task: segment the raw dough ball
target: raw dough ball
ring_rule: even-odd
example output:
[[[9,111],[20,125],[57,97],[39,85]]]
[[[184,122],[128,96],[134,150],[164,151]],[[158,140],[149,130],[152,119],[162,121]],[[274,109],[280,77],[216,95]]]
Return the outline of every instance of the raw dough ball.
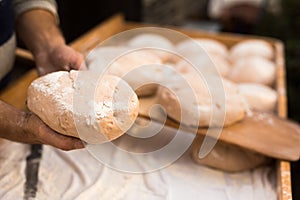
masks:
[[[251,83],[244,83],[238,85],[240,93],[246,100],[250,108],[259,111],[274,111],[276,107],[277,98],[277,94],[275,90],[271,89],[271,88],[261,84]]]
[[[209,55],[217,55],[225,57],[229,56],[228,55],[228,50],[225,44],[222,43],[218,41],[213,39],[203,38],[201,39],[196,39],[196,42],[202,46],[207,51]]]
[[[90,52],[86,58],[86,62],[88,66],[88,69],[99,73],[104,71],[109,65],[111,63],[120,56],[130,51],[130,48],[128,47],[112,46],[102,46],[94,49]]]
[[[212,74],[217,75],[217,71],[221,76],[226,77],[230,70],[230,65],[228,61],[224,58],[220,56],[216,55],[213,55],[215,56],[208,58],[210,57],[203,55],[205,56],[190,56],[188,57],[188,61],[184,60],[179,61],[174,67],[179,71],[182,73],[184,73],[192,71],[193,66],[197,67],[200,71],[206,74]]]
[[[272,159],[261,154],[232,145],[218,141],[212,150],[205,158],[199,159],[198,154],[204,138],[205,137],[201,135],[197,135],[197,137],[194,141],[192,145],[191,155],[194,161],[200,164],[208,166],[217,169],[229,172],[236,172],[253,169],[262,165],[265,165],[270,163]]]
[[[226,59],[220,56],[215,56],[211,58],[212,60],[212,61],[216,67],[221,76],[225,77],[227,76],[229,72],[231,67],[229,61]]]
[[[211,122],[211,126],[216,127],[228,126],[244,118],[246,109],[243,100],[238,92],[237,86],[233,83],[227,80],[220,80],[220,77],[206,75],[205,80],[196,76],[198,74],[188,73],[184,75],[185,80],[188,82],[189,86],[185,86],[181,81],[174,79],[166,83],[166,87],[160,87],[157,94],[159,103],[164,107],[168,116],[177,121],[187,125],[193,126],[208,127]],[[188,93],[187,88],[188,87],[192,88],[194,94]],[[177,97],[183,98],[180,104]],[[212,118],[213,113],[212,109],[217,110]],[[223,91],[220,85],[223,84],[224,89]],[[191,97],[196,95],[196,99]],[[206,84],[210,85],[208,90],[208,88]],[[199,110],[200,116],[197,113]],[[224,118],[224,124],[222,123]],[[214,98],[214,103],[212,100]]]
[[[134,70],[122,77],[122,79],[126,81],[135,91],[138,96],[141,97],[150,96],[156,94],[157,89],[159,85],[165,82],[168,78],[174,74],[174,72],[175,68],[169,65],[158,65],[152,64],[154,65],[143,66],[139,68],[134,69]],[[171,68],[174,70],[169,70]]]
[[[118,58],[111,66],[109,70],[109,74],[112,74],[120,77],[126,81],[132,88],[136,88],[136,86],[142,86],[135,91],[138,96],[147,96],[155,94],[158,86],[156,83],[161,76],[161,70],[159,70],[162,65],[161,59],[157,55],[150,52],[146,50],[140,50],[138,51],[134,51],[123,56]],[[142,84],[148,82],[155,82],[150,84]],[[144,70],[139,70],[139,66],[140,67],[144,68]],[[149,69],[145,69],[146,68],[148,65]],[[158,69],[153,71],[153,68]]]
[[[176,48],[179,53],[184,56],[187,56],[195,54],[197,55],[202,54],[207,54],[210,56],[216,55],[227,58],[226,57],[228,56],[228,50],[226,46],[222,43],[216,40],[204,38],[197,38],[199,39],[190,40],[186,40],[176,45]],[[204,49],[205,51],[202,50]]]
[[[41,118],[49,127],[62,134],[75,137],[79,137],[86,142],[95,144],[110,141],[119,137],[130,128],[132,124],[135,120],[138,114],[138,100],[136,95],[127,83],[119,78],[114,76],[108,75],[99,78],[95,73],[88,71],[73,71],[69,72],[61,71],[49,74],[39,78],[32,82],[28,89],[27,100],[27,105],[30,110]]]
[[[127,42],[128,46],[137,47],[155,47],[165,49],[173,49],[173,43],[163,36],[157,34],[149,33],[147,34],[140,34],[134,37]]]
[[[136,86],[144,85],[137,89],[136,92],[138,96],[147,96],[155,94],[157,89],[157,84],[142,84],[148,82],[157,82],[161,77],[161,71],[163,71],[158,69],[162,63],[161,59],[155,54],[147,50],[143,50],[129,51],[123,54],[121,53],[126,51],[126,48],[110,48],[111,52],[100,54],[102,50],[97,50],[91,58],[92,58],[89,63],[91,66],[89,70],[96,72],[104,72],[107,74],[115,75],[124,79],[126,79],[126,81],[131,87],[136,88]],[[108,68],[103,69],[105,66],[101,62],[106,59],[113,56],[114,53],[114,58],[113,62],[109,63]],[[147,70],[138,70],[138,68],[144,66],[155,66],[156,70],[151,69]],[[117,56],[121,54],[121,56]],[[99,54],[98,56],[97,51]]]
[[[249,82],[258,83],[266,85],[272,85],[275,79],[275,72],[276,72],[274,63],[266,59],[259,57],[247,57],[249,58],[240,59],[235,63],[234,64],[232,68],[227,77],[231,80],[238,83],[242,83]]]
[[[262,57],[268,59],[273,59],[274,55],[274,52],[272,46],[267,42],[262,40],[256,39],[249,39],[238,43],[231,48],[230,51],[230,60],[234,62],[242,58],[248,57],[251,56],[257,56]]]
[[[173,52],[174,51],[174,47],[171,41],[170,41],[165,37],[158,34],[148,33],[149,34],[144,33],[146,34],[141,34],[134,37],[128,41],[127,45],[131,47],[140,48],[153,48],[158,50],[152,50],[150,49],[148,50],[160,57],[163,62],[165,63],[169,62],[173,63],[175,58],[176,61],[176,56],[172,55],[173,54],[167,51],[169,51]]]
[[[109,70],[110,73],[120,77],[124,76],[126,74],[132,70],[142,66],[150,65],[154,64],[161,65],[162,63],[160,58],[150,52],[146,50],[139,50],[137,51],[133,51],[126,54],[120,57],[113,62],[108,70]]]

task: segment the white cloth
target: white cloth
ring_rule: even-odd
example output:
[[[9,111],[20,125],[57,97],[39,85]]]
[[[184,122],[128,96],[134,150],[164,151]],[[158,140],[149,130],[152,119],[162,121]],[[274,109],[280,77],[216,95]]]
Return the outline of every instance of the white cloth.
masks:
[[[11,70],[13,66],[15,53],[16,41],[15,35],[13,33],[13,36],[6,42],[1,46],[0,47],[0,80]]]
[[[153,200],[162,200],[166,199],[179,200],[185,199],[236,200],[276,199],[275,184],[275,171],[270,167],[264,167],[258,168],[252,171],[248,171],[233,174],[211,169],[194,163],[187,152],[181,158],[171,165],[165,168],[155,172],[144,174],[131,174],[119,172],[105,166],[98,161],[85,149],[66,152],[48,146],[44,146],[42,160],[40,164],[38,188],[36,199],[46,199],[83,200],[87,199],[120,200],[130,200],[134,199]],[[23,194],[25,179],[24,175],[26,158],[28,154],[28,145],[15,143],[7,141],[5,145],[1,145],[0,152],[0,199],[23,199]]]

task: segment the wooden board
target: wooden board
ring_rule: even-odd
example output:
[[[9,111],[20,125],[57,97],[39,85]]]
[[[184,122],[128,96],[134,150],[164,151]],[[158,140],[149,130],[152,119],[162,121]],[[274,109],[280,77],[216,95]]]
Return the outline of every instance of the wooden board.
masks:
[[[113,35],[122,31],[146,26],[153,26],[142,24],[125,22],[122,15],[116,15],[107,21],[97,26],[70,44],[75,49],[86,54],[101,42]],[[279,116],[286,117],[287,113],[285,81],[285,71],[283,50],[283,46],[281,42],[275,39],[256,37],[268,41],[274,48],[276,52],[275,62],[277,66],[277,73],[276,88],[278,92],[278,103],[277,112]],[[37,76],[36,70],[32,70],[18,80],[10,87],[0,93],[0,98],[5,101],[10,103],[21,109],[25,108],[26,91],[28,86]],[[292,198],[290,172],[290,163],[278,160],[277,165],[277,189],[278,199],[283,200],[287,200]],[[235,43],[246,39],[253,38],[253,36],[244,36],[232,34],[215,34],[206,32],[180,29],[176,27],[168,27],[181,32],[191,37],[205,37],[218,40],[230,47]],[[30,54],[21,51],[20,56],[24,56],[31,60]],[[169,125],[172,126],[172,121],[168,121]]]
[[[6,88],[0,92],[0,99],[10,104],[19,109],[25,110],[26,106],[25,102],[27,95],[27,89],[32,81],[36,78],[38,77],[37,71],[35,70],[31,70],[28,72],[20,78],[11,84]],[[33,58],[32,54],[25,50],[17,48],[16,50],[16,54],[17,58],[20,58],[25,61],[29,62],[33,62]]]
[[[225,33],[219,34],[207,32],[183,29],[176,27],[167,27],[185,34],[191,37],[205,37],[218,40],[230,47],[234,44],[243,40],[255,38],[263,39],[271,44],[275,50],[275,59],[274,61],[277,67],[277,76],[275,88],[277,89],[278,93],[278,101],[277,112],[280,117],[287,117],[287,101],[286,97],[285,76],[285,69],[283,49],[283,44],[278,40],[273,38],[269,38],[253,36],[249,36],[233,34],[229,34]],[[96,27],[72,43],[77,50],[81,50],[84,52],[89,51],[98,45],[99,43],[113,35],[120,32],[136,28],[154,26],[150,24],[143,24],[137,23],[125,22],[122,15],[116,15],[105,22]],[[291,190],[290,163],[283,161],[278,161],[277,166],[277,179],[278,183],[277,187],[278,199],[282,200],[286,200],[291,199],[292,195]],[[165,122],[171,126],[177,125],[173,122],[169,120]],[[142,108],[140,112],[144,112]]]
[[[267,113],[253,112],[251,116],[247,116],[241,121],[225,128],[210,128],[210,136],[216,139],[220,142],[237,146],[271,157],[278,159],[289,160],[295,161],[299,159],[300,145],[300,130],[298,125],[285,120],[273,114]],[[175,128],[179,128],[186,131],[191,131],[198,134],[195,140],[203,140],[203,136],[208,134],[208,128],[198,128],[198,130],[194,127],[189,127],[182,125],[171,119],[166,120],[166,114],[158,107],[153,105],[159,104],[157,101],[157,97],[140,98],[140,104],[139,115],[149,120],[153,120]],[[193,155],[198,155],[201,145],[192,145],[191,151]],[[197,144],[201,144],[200,142],[196,142]]]

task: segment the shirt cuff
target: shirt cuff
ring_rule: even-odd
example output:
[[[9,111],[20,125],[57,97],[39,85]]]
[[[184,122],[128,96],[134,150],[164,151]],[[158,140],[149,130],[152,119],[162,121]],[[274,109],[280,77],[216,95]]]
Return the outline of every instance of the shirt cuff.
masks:
[[[59,19],[57,11],[57,5],[55,1],[56,0],[13,0],[13,5],[15,17],[16,18],[21,14],[29,10],[34,9],[42,9],[46,10],[50,12],[55,16],[57,23],[59,23]]]

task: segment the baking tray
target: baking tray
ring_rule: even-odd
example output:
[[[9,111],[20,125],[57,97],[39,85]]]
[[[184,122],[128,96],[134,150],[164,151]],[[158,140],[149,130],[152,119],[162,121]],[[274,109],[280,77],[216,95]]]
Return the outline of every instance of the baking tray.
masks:
[[[203,37],[217,40],[225,44],[230,47],[236,43],[244,40],[256,38],[265,40],[271,44],[275,50],[275,61],[277,72],[277,76],[275,85],[278,95],[277,113],[281,117],[287,117],[287,103],[285,79],[285,70],[284,47],[281,41],[271,38],[251,36],[223,33],[214,33],[196,30],[183,29],[176,27],[167,27],[175,30],[192,37]],[[100,43],[111,36],[124,31],[136,28],[151,26],[153,25],[129,22],[126,22],[121,14],[119,14],[110,18],[106,21],[98,25],[71,43],[69,44],[76,50],[86,54],[94,48]],[[0,98],[5,101],[21,109],[26,109],[25,102],[27,88],[33,80],[37,77],[37,73],[35,70],[31,70],[4,90],[0,92]],[[276,164],[277,174],[277,195],[279,200],[292,200],[290,163],[285,161],[277,160]],[[17,48],[17,56],[28,60],[32,60],[32,56],[26,51]],[[172,126],[171,121],[168,125]]]
[[[248,35],[242,35],[227,33],[217,33],[195,30],[191,30],[174,27],[166,27],[180,32],[194,38],[203,37],[217,40],[225,44],[230,47],[238,42],[249,39],[253,39],[255,38],[264,40],[270,43],[273,47],[275,51],[275,56],[274,61],[276,65],[276,79],[274,87],[277,91],[278,96],[277,113],[280,117],[287,118],[287,102],[285,77],[285,69],[284,46],[280,40],[273,38]],[[83,35],[73,42],[71,44],[75,49],[81,52],[89,52],[104,40],[120,32],[132,29],[144,27],[150,27],[154,25],[129,22],[125,21],[122,15],[119,14],[112,17],[106,21],[98,25]],[[292,199],[291,180],[290,163],[286,161],[277,160],[276,164],[277,172],[277,194],[279,200],[287,200]],[[174,125],[170,120],[167,124]]]

